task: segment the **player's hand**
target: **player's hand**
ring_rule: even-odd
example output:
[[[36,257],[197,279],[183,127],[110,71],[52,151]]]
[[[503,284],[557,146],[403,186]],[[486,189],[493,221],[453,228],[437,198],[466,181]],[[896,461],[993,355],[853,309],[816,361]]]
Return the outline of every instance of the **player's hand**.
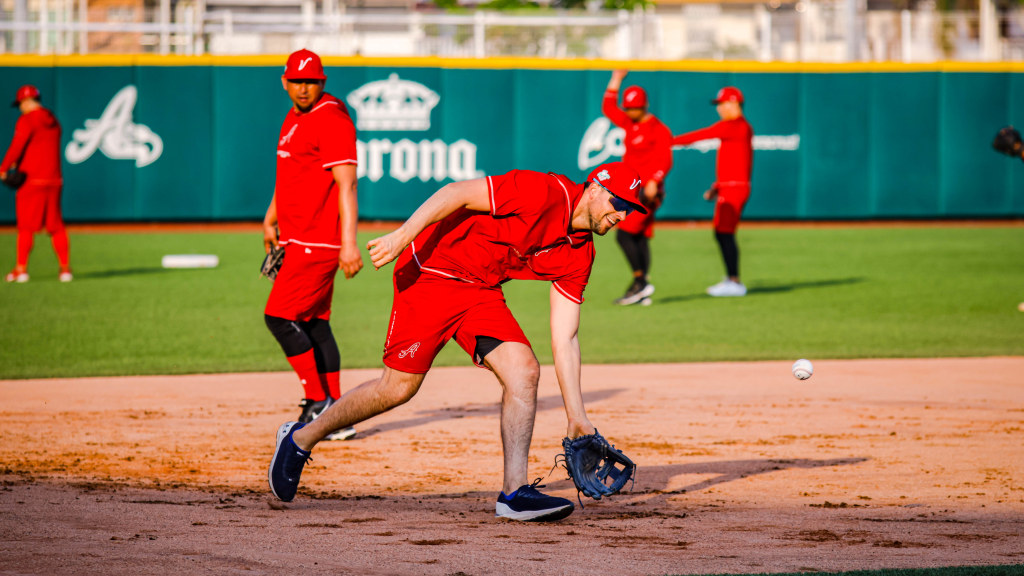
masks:
[[[278,247],[278,232],[275,226],[264,223],[263,228],[265,253],[269,254],[272,248]]]
[[[408,243],[401,240],[400,229],[372,240],[367,243],[367,247],[373,264],[375,269],[379,269],[397,258],[405,248]]]
[[[617,69],[612,72],[612,80],[621,83],[625,79],[629,72],[628,70],[624,69]]]
[[[645,185],[643,190],[647,205],[648,204],[653,204],[657,199],[659,191],[659,183],[654,180],[649,180]]]
[[[339,258],[339,263],[340,267],[344,273],[346,279],[352,279],[363,267],[363,261],[360,252],[356,246],[351,243],[347,243],[342,246]]]
[[[703,196],[705,200],[711,202],[716,200],[718,196],[718,192],[717,188],[713,187],[704,192]]]

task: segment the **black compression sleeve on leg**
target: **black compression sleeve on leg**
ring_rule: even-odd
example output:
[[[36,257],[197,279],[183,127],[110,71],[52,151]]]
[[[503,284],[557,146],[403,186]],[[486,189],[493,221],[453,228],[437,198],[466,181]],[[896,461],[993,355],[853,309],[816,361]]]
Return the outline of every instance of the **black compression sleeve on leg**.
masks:
[[[321,374],[325,374],[340,371],[340,352],[328,321],[320,319],[314,319],[308,322],[302,323],[302,325],[311,338],[315,358],[318,370]]]
[[[281,347],[287,357],[291,357],[303,354],[312,348],[312,344],[310,339],[298,322],[265,314],[265,322],[269,330],[277,340]]]
[[[651,265],[651,256],[649,238],[641,234],[638,238],[638,243],[640,255],[641,267],[642,272],[646,281]]]
[[[715,236],[720,248],[727,272],[728,277],[739,277],[739,269],[738,265],[739,259],[738,247],[735,238],[735,234],[716,232]]]
[[[617,240],[631,268],[635,272],[645,272],[640,246],[636,235],[620,230],[616,230],[616,236]]]

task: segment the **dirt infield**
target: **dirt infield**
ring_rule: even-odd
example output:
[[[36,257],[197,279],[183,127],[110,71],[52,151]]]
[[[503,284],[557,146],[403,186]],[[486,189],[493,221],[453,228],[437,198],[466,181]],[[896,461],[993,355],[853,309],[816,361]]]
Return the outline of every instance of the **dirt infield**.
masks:
[[[205,572],[259,574],[645,574],[795,571],[1024,563],[1024,358],[980,359],[817,361],[812,380],[797,382],[781,362],[584,367],[584,387],[590,415],[602,432],[638,462],[639,474],[631,491],[601,502],[587,501],[566,520],[552,525],[515,524],[492,517],[501,463],[498,435],[498,385],[488,373],[475,368],[439,368],[429,375],[419,395],[406,405],[363,424],[357,440],[323,444],[315,450],[296,501],[283,505],[269,497],[265,474],[278,424],[297,415],[298,386],[289,373],[0,382],[0,574],[157,574]],[[530,474],[546,476],[564,433],[565,417],[551,367],[544,367]],[[575,499],[575,491],[560,468],[545,480],[549,491]],[[342,373],[346,389],[378,372],[362,370]]]

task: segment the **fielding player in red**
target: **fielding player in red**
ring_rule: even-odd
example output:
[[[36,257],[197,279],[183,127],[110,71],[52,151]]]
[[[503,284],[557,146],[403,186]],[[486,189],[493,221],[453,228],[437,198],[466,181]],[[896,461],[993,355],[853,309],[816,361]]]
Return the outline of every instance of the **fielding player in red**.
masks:
[[[407,402],[416,394],[437,353],[452,338],[472,357],[475,364],[493,371],[502,386],[501,435],[504,454],[503,490],[496,501],[496,515],[515,520],[559,520],[573,512],[571,501],[542,494],[527,482],[528,455],[533,432],[540,367],[527,338],[506,305],[501,285],[512,278],[550,281],[550,321],[554,365],[568,419],[567,437],[573,438],[596,432],[585,412],[580,383],[581,357],[578,335],[581,303],[595,257],[593,234],[603,235],[633,211],[646,211],[638,196],[640,178],[628,165],[618,162],[596,167],[585,184],[577,184],[558,174],[523,171],[449,184],[430,197],[398,230],[367,243],[373,263],[378,269],[395,259],[393,308],[385,342],[383,375],[349,391],[310,425],[290,421],[279,428],[277,446],[268,474],[273,494],[288,502],[295,496],[304,463],[315,445],[331,431],[355,424]]]
[[[721,120],[711,126],[676,136],[672,140],[672,145],[687,145],[701,140],[718,138],[721,142],[717,157],[716,181],[704,195],[705,199],[716,203],[713,221],[715,236],[723,258],[727,274],[723,281],[708,288],[707,294],[718,297],[736,297],[746,295],[747,289],[740,281],[739,270],[739,252],[735,237],[737,227],[744,207],[749,197],[752,162],[752,147],[753,131],[743,114],[744,98],[739,89],[730,86],[721,89],[713,101]]]
[[[618,92],[628,70],[615,70],[603,96],[602,111],[609,120],[625,131],[623,160],[638,172],[642,181],[643,191],[640,199],[648,209],[646,213],[636,212],[625,219],[617,228],[617,240],[624,253],[633,273],[633,280],[624,295],[614,302],[621,305],[639,304],[649,305],[655,289],[648,279],[651,262],[649,241],[653,234],[655,212],[664,199],[664,181],[672,167],[671,132],[657,117],[648,111],[648,99],[644,90],[637,86],[628,87],[623,94],[622,109],[618,105]]]
[[[335,276],[340,266],[346,278],[352,278],[361,270],[363,263],[356,239],[358,213],[356,132],[345,104],[323,90],[326,78],[319,56],[307,50],[300,50],[289,56],[281,84],[293,103],[283,123],[278,143],[275,192],[264,219],[264,244],[267,252],[274,246],[284,246],[285,256],[265,308],[266,324],[281,346],[304,389],[300,422],[310,422],[340,395],[340,354],[329,323]],[[337,437],[351,437],[355,430],[346,430]]]
[[[12,106],[19,108],[21,115],[16,124],[14,138],[0,165],[0,174],[6,175],[12,168],[27,175],[16,194],[17,244],[17,258],[15,267],[5,278],[7,282],[27,282],[29,278],[27,268],[35,233],[45,228],[49,235],[60,266],[60,282],[70,282],[73,278],[69,262],[69,243],[61,211],[62,174],[60,149],[61,127],[52,112],[41,105],[38,88],[27,84],[18,90]]]

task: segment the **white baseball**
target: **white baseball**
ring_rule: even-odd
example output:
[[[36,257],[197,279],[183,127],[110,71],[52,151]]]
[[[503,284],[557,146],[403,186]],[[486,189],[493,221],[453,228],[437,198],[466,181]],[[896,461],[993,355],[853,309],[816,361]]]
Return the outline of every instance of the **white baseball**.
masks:
[[[799,359],[792,365],[792,374],[798,379],[805,380],[811,377],[813,373],[813,365],[808,359]]]

